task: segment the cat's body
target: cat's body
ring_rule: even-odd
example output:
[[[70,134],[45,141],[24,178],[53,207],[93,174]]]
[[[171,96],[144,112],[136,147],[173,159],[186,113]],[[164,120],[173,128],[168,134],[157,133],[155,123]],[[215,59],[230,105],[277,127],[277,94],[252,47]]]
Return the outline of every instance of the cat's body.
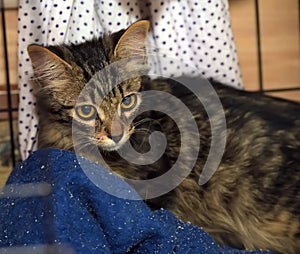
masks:
[[[196,121],[200,136],[200,149],[195,166],[190,174],[184,178],[179,186],[165,195],[147,200],[148,205],[154,209],[161,207],[171,210],[178,217],[202,227],[214,237],[218,242],[240,248],[257,249],[267,249],[282,253],[297,253],[300,249],[300,104],[272,98],[256,93],[247,93],[213,82],[213,86],[223,106],[226,118],[226,130],[220,130],[219,135],[226,137],[226,148],[218,169],[205,184],[199,185],[199,178],[211,147],[212,130],[206,110],[193,93],[179,83],[202,83],[201,79],[186,78],[175,81],[167,79],[158,79],[151,81],[144,77],[137,77],[127,80],[113,90],[100,106],[91,108],[99,98],[97,95],[78,103],[78,97],[86,84],[97,71],[117,60],[128,57],[132,53],[144,57],[144,46],[148,25],[147,21],[140,21],[131,26],[127,31],[102,39],[94,40],[80,45],[49,47],[50,50],[37,46],[29,46],[29,52],[38,82],[42,89],[36,89],[37,103],[40,114],[39,147],[52,147],[78,151],[84,156],[97,162],[97,157],[87,152],[97,144],[110,167],[119,174],[128,178],[139,179],[152,179],[168,171],[175,163],[180,152],[181,139],[177,124],[162,113],[152,111],[144,113],[136,118],[133,125],[126,126],[137,114],[134,108],[143,107],[143,95],[139,92],[147,90],[165,91],[182,100],[188,107]],[[149,165],[135,165],[121,158],[116,151],[124,145],[128,139],[136,149],[146,153],[149,148],[147,140],[150,132],[157,130],[166,133],[168,144],[165,154],[156,163]],[[185,152],[186,156],[178,167],[184,168],[192,160],[193,148],[197,146],[199,140],[190,139]],[[174,108],[178,115],[182,114],[180,106],[153,97],[153,105],[164,103],[166,108]],[[93,135],[96,137],[78,138],[79,146],[74,148],[74,127],[78,127],[79,137]],[[208,101],[214,98],[214,92],[209,92],[204,96]],[[95,81],[91,89],[95,94],[100,92]],[[138,191],[145,193],[146,186],[137,186]],[[176,182],[177,174],[167,180]],[[117,114],[116,121],[112,121],[113,115],[110,111]],[[131,40],[135,40],[133,46],[129,46]]]

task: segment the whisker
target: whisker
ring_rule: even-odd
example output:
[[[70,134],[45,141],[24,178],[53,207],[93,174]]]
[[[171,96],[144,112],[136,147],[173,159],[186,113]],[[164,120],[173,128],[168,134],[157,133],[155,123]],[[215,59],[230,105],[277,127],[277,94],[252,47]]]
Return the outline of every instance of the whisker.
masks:
[[[149,122],[153,120],[152,118],[145,118],[143,119],[142,119],[134,123],[134,125],[135,127],[144,123]]]
[[[87,148],[88,147],[92,147],[96,146],[94,141],[96,141],[92,138],[86,138],[82,139],[78,140],[79,141],[77,146],[76,144],[76,148],[79,152]]]
[[[152,132],[148,129],[150,128],[138,128],[133,131],[136,133],[140,132],[143,133],[150,133]]]

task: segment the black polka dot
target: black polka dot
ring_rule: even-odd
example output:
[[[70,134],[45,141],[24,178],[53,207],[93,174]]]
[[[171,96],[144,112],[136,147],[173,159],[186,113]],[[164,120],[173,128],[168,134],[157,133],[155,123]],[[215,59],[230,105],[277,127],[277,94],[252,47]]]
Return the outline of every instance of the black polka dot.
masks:
[[[20,135],[20,140],[24,140],[24,137],[34,137],[37,127],[32,127],[36,122],[36,116],[29,112],[35,104],[31,98],[31,85],[27,84],[27,79],[33,74],[28,71],[28,57],[24,54],[27,44],[35,42],[40,44],[47,45],[52,42],[57,44],[65,40],[70,43],[77,43],[90,38],[96,34],[101,36],[104,31],[117,31],[139,19],[151,15],[153,21],[152,28],[154,44],[157,49],[152,52],[164,52],[159,54],[158,59],[150,61],[150,66],[160,72],[172,76],[176,76],[184,74],[195,74],[195,66],[202,75],[219,79],[219,81],[231,82],[241,87],[240,74],[237,61],[236,52],[230,25],[228,11],[225,4],[223,6],[211,0],[203,1],[192,0],[183,4],[182,0],[172,1],[146,1],[140,4],[136,1],[121,1],[105,0],[97,1],[96,5],[82,0],[74,1],[72,7],[65,1],[56,1],[56,3],[45,1],[28,1],[27,6],[20,6],[19,25],[20,65],[20,84],[21,94],[27,98],[20,101],[20,116],[22,120]],[[35,139],[29,138],[25,140],[29,145],[21,145],[21,151],[28,151]],[[167,55],[180,60],[181,64],[167,58]],[[165,63],[160,60],[165,58]],[[170,15],[170,11],[176,15]],[[30,113],[28,118],[26,113]]]

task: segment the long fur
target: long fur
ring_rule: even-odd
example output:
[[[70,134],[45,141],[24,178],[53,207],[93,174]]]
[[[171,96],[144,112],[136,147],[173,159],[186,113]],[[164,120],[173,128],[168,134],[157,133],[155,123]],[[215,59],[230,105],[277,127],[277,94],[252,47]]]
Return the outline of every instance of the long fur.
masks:
[[[150,80],[146,77],[137,77],[122,84],[108,95],[106,106],[102,108],[107,118],[111,117],[110,110],[114,110],[121,102],[126,91],[135,91],[152,90],[165,91],[182,100],[189,108],[196,122],[200,135],[200,149],[197,161],[192,171],[178,187],[163,196],[145,200],[152,209],[165,208],[170,210],[181,219],[201,226],[220,243],[238,248],[271,250],[279,253],[296,254],[300,249],[300,110],[299,104],[269,97],[256,93],[239,91],[224,85],[211,81],[224,109],[226,120],[226,148],[219,166],[212,178],[204,185],[199,185],[198,181],[209,152],[211,139],[211,128],[205,108],[191,92],[174,80],[164,79]],[[95,73],[117,59],[115,52],[120,40],[124,40],[122,54],[133,50],[145,60],[145,50],[143,46],[136,47],[136,39],[146,35],[144,22],[133,34],[126,32],[126,40],[122,39],[124,31],[76,45],[63,45],[47,48],[70,65],[71,69],[61,64],[60,67],[68,70],[58,77],[56,69],[43,67],[49,66],[49,62],[35,69],[37,103],[40,116],[39,147],[52,147],[73,150],[72,127],[75,103],[82,89]],[[164,155],[152,165],[140,166],[124,160],[115,152],[101,151],[110,167],[122,176],[134,179],[151,179],[168,171],[176,161],[181,151],[181,143],[179,128],[174,121],[162,113],[151,111],[137,117],[130,132],[132,145],[141,152],[146,152],[149,148],[148,139],[151,131],[161,131],[166,134],[168,145]],[[88,127],[82,127],[81,144],[84,149],[96,140]],[[165,108],[171,108],[180,115],[180,106],[166,103]],[[183,78],[184,83],[201,83],[201,79]],[[191,140],[186,154],[192,154],[192,149],[197,142]],[[97,92],[101,93],[95,82],[95,102],[100,98]],[[184,168],[191,158],[187,156],[180,166]],[[91,157],[83,152],[84,156],[97,162],[97,158]],[[165,102],[153,100],[153,105]],[[168,181],[176,181],[176,175]],[[34,61],[35,57],[32,52],[30,58]],[[132,38],[133,44],[129,43]]]

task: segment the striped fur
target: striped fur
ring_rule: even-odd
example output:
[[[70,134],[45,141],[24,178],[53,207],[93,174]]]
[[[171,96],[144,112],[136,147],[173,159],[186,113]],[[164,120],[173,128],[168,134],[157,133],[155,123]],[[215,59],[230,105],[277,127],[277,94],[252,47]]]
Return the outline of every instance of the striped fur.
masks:
[[[166,91],[181,99],[190,109],[199,129],[201,149],[193,171],[182,182],[177,188],[158,198],[145,200],[153,210],[162,207],[169,209],[182,220],[189,221],[204,228],[208,232],[221,244],[230,245],[238,248],[271,250],[279,253],[296,254],[300,248],[300,104],[237,90],[212,81],[213,86],[222,103],[226,118],[227,130],[223,133],[227,139],[225,152],[217,171],[205,185],[197,184],[210,148],[211,136],[211,127],[205,110],[196,97],[177,82],[166,79],[159,79],[151,81],[145,77],[137,76],[121,83],[113,89],[111,84],[115,82],[119,75],[100,76],[93,80],[94,74],[113,63],[132,55],[139,58],[140,63],[145,61],[145,42],[148,26],[147,21],[139,21],[124,31],[76,45],[61,45],[44,48],[36,45],[30,46],[28,50],[34,67],[37,104],[40,116],[39,147],[52,147],[63,149],[74,150],[72,126],[76,126],[79,133],[79,150],[83,156],[100,163],[91,150],[99,147],[109,166],[122,176],[134,179],[148,179],[161,175],[170,169],[177,159],[180,152],[180,134],[175,122],[161,113],[150,111],[138,116],[133,123],[128,124],[136,115],[135,109],[129,113],[120,109],[125,97],[134,94],[138,96],[137,110],[145,106],[140,92],[146,90]],[[102,137],[103,126],[110,126],[117,111],[118,118],[118,132],[122,126],[123,133],[140,152],[146,152],[150,148],[147,140],[152,131],[163,131],[166,135],[168,144],[165,154],[152,165],[141,166],[124,161],[116,152],[118,146],[107,146],[99,141]],[[83,103],[97,105],[97,116],[92,121],[86,122],[75,116],[75,106]],[[153,105],[164,103],[166,108],[171,108],[180,115],[182,110],[175,104],[169,104],[153,98]],[[120,75],[135,67],[129,60],[120,71]],[[184,82],[201,84],[201,79],[185,78]],[[87,96],[79,96],[88,82]],[[106,142],[111,142],[111,133],[106,133]],[[195,141],[191,140],[188,149],[193,149]],[[168,181],[175,181],[177,176],[173,176]],[[191,158],[187,155],[184,161],[188,162]],[[185,168],[185,162],[180,167]]]

